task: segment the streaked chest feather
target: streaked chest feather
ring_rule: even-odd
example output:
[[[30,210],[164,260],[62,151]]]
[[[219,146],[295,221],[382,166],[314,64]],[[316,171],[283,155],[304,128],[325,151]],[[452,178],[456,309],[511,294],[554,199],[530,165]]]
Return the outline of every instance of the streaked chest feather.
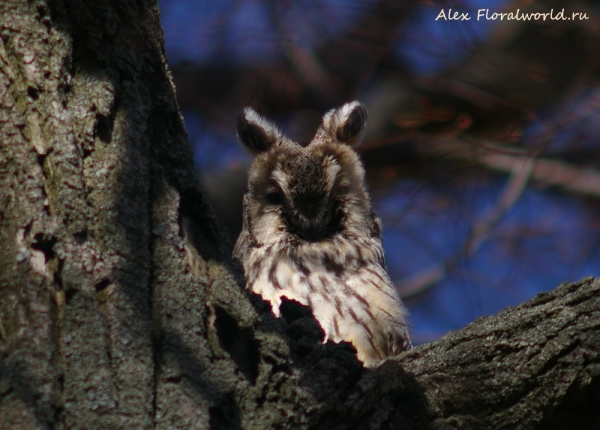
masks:
[[[282,296],[310,307],[325,333],[324,341],[331,340],[335,342],[348,341],[356,347],[359,359],[369,365],[380,361],[389,355],[390,333],[406,329],[398,323],[405,320],[405,312],[384,268],[383,250],[379,238],[336,238],[326,243],[307,243],[297,247],[291,247],[283,241],[248,250],[244,265],[249,288],[271,303],[273,313],[279,318]]]

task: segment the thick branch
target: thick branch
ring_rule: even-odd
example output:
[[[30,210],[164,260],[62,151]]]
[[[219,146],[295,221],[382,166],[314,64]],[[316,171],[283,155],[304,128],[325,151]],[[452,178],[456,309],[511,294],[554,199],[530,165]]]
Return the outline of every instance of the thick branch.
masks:
[[[499,428],[540,429],[559,428],[600,429],[600,351],[600,281],[590,278],[576,283],[562,285],[552,292],[540,294],[533,299],[515,308],[509,308],[492,317],[479,319],[465,328],[449,334],[436,342],[419,347],[364,375],[343,403],[321,421],[320,428],[434,428]]]

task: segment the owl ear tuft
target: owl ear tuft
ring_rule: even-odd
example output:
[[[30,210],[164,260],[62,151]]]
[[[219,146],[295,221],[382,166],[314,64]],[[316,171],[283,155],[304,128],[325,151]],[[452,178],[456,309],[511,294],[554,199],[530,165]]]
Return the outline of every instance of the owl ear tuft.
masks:
[[[367,124],[368,116],[366,108],[363,104],[357,101],[353,101],[344,105],[340,108],[331,110],[324,115],[321,127],[326,134],[339,142],[347,144],[351,146],[357,146],[361,144],[365,137],[367,129]]]
[[[282,135],[278,128],[272,123],[261,116],[253,108],[247,107],[239,114],[237,121],[237,134],[239,139],[254,155],[268,150],[275,143],[282,139]]]

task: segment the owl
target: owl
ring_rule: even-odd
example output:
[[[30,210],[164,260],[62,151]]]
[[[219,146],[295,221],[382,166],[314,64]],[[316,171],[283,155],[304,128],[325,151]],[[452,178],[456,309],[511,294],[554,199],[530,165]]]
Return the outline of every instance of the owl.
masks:
[[[249,108],[245,108],[238,119],[237,130],[239,139],[255,156],[248,175],[248,187],[244,197],[243,228],[235,246],[234,255],[243,265],[248,288],[270,303],[275,316],[279,318],[282,296],[310,307],[325,334],[324,341],[349,342],[356,348],[358,358],[367,366],[375,366],[387,357],[412,348],[406,324],[407,313],[387,273],[382,241],[382,224],[372,209],[364,178],[364,170],[358,155],[351,147],[361,143],[366,133],[367,113],[365,106],[355,101],[325,114],[313,140],[304,147],[283,135],[276,126]]]

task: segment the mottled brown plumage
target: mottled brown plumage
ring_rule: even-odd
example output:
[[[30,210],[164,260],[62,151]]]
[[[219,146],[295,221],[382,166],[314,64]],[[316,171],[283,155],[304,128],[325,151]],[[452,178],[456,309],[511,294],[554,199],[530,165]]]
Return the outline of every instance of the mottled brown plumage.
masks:
[[[244,226],[234,250],[234,256],[242,262],[247,280],[247,287],[271,303],[273,313],[279,317],[282,296],[310,306],[325,333],[325,340],[351,342],[356,349],[358,358],[368,366],[378,365],[385,358],[411,348],[406,322],[406,312],[386,272],[384,254],[381,242],[381,223],[372,210],[364,179],[364,170],[357,154],[349,145],[361,144],[366,131],[367,112],[360,102],[353,102],[327,113],[312,142],[306,148],[286,138],[276,127],[249,108],[245,108],[238,121],[238,137],[256,156],[249,172],[248,190],[244,197]]]

